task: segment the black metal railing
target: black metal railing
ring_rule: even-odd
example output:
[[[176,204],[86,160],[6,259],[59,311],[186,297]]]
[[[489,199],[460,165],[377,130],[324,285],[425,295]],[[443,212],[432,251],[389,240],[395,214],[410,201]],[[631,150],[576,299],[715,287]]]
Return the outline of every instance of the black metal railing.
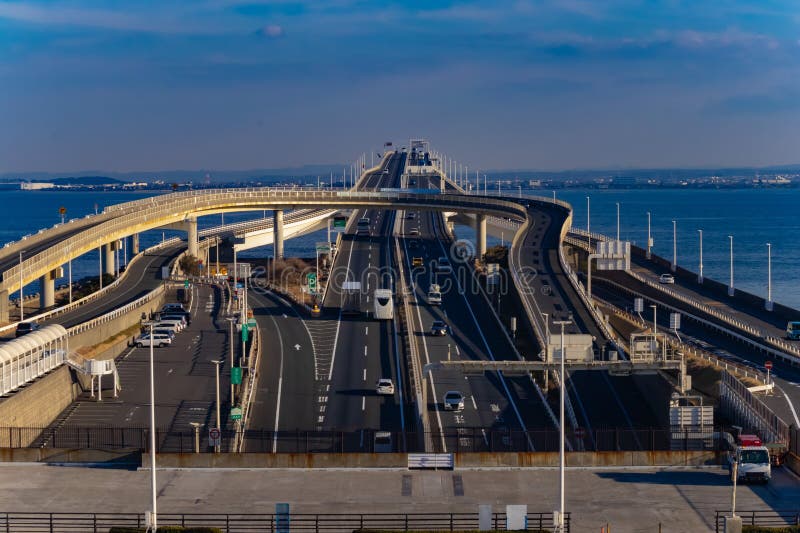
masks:
[[[149,446],[149,429],[140,427],[68,426],[48,428],[12,427],[0,428],[0,448],[41,448],[148,451]],[[589,430],[568,430],[566,436],[574,451],[615,451],[720,450],[722,445],[716,432],[699,433],[689,430],[604,428]],[[364,429],[347,431],[291,431],[245,430],[241,436],[244,453],[375,453],[374,437],[377,430]],[[451,429],[442,433],[436,431],[429,435],[436,452],[494,452],[559,451],[559,433],[553,429],[521,431],[492,428],[467,428]],[[197,438],[193,431],[156,430],[157,451],[161,453],[193,453],[198,442],[200,453],[211,450],[207,428],[200,428]],[[392,432],[392,452],[422,452],[420,434],[409,431],[405,432]],[[222,430],[221,435],[222,451],[228,450],[236,435],[235,430]]]
[[[425,530],[451,531],[468,530],[477,530],[479,526],[478,513],[413,513],[325,514],[292,514],[287,517],[291,532],[350,532],[363,529],[404,531]],[[138,513],[0,513],[0,530],[9,533],[64,532],[105,533],[112,527],[145,527],[145,515]],[[166,513],[158,515],[158,526],[201,526],[218,528],[225,533],[264,532],[276,533],[279,520],[286,517],[273,514],[182,514]],[[552,530],[553,525],[553,512],[527,512],[527,530]],[[506,530],[506,513],[493,513],[491,527],[496,530]],[[565,513],[566,532],[570,532],[570,513]]]
[[[800,508],[790,510],[749,510],[743,511],[737,510],[736,513],[742,520],[743,525],[748,525],[772,527],[800,526]],[[731,516],[730,511],[718,511],[715,512],[715,529],[717,533],[723,533],[725,529],[725,517]]]

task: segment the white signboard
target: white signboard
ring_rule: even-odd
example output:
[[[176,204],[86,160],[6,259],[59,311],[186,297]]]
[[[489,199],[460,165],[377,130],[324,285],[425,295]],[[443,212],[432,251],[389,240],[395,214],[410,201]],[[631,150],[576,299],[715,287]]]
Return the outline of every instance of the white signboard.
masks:
[[[597,248],[597,270],[630,270],[630,242],[626,241],[599,241]]]
[[[506,505],[506,530],[525,530],[528,528],[527,519],[527,505]]]
[[[594,354],[592,340],[592,336],[587,334],[564,334],[564,345],[565,361],[590,361],[594,360]],[[547,352],[548,356],[548,360],[553,362],[561,360],[561,338],[560,334],[551,334],[549,338],[548,348]]]
[[[643,298],[639,297],[638,297],[634,299],[634,308],[635,312],[640,313],[644,311],[644,309]]]
[[[670,316],[670,329],[671,329],[675,330],[680,329],[680,319],[681,317],[680,313],[671,313]]]

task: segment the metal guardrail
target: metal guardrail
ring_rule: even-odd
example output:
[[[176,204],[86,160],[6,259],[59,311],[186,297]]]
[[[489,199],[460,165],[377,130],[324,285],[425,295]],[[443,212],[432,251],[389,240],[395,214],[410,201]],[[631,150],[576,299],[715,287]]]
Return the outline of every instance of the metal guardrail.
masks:
[[[248,188],[181,192],[133,202],[137,207],[121,209],[126,213],[103,222],[64,240],[59,247],[52,247],[3,272],[3,289],[11,291],[19,281],[21,267],[24,280],[36,279],[54,265],[62,263],[64,247],[79,255],[132,233],[180,221],[206,210],[217,209],[245,209],[265,205],[274,207],[306,205],[323,206],[370,206],[396,208],[404,206],[417,207],[451,208],[456,211],[476,211],[521,217],[525,216],[524,209],[517,203],[508,199],[480,197],[456,194],[420,194],[400,192],[297,190],[287,190],[271,188]]]
[[[766,374],[756,369],[727,360],[707,351],[685,343],[681,341],[676,337],[666,328],[662,328],[661,332],[665,334],[668,344],[675,350],[681,351],[690,356],[705,360],[713,364],[718,367],[746,378],[754,379],[764,384],[767,384],[767,378]],[[619,308],[608,302],[596,297],[592,297],[603,303],[603,305],[611,309],[613,313],[625,320],[638,326],[644,328],[648,327],[648,323],[639,317]]]
[[[294,532],[344,532],[349,533],[359,530],[380,530],[407,531],[422,530],[451,531],[477,530],[479,525],[478,513],[356,513],[305,514],[293,513],[286,515],[266,514],[212,514],[200,513],[192,514],[158,513],[158,526],[207,527],[219,528],[223,533],[243,533],[264,532],[273,533],[290,529]],[[7,512],[0,514],[0,530],[10,533],[63,533],[70,532],[93,533],[105,533],[112,527],[145,528],[145,515],[141,513],[21,513]],[[553,525],[553,512],[527,512],[528,529],[551,529]],[[491,513],[492,530],[506,530],[507,518],[505,513]],[[570,513],[565,513],[566,533],[570,531]]]
[[[800,526],[800,508],[795,509],[779,510],[768,509],[756,510],[737,510],[736,515],[741,518],[743,525],[762,526],[773,528],[782,528],[788,526]],[[715,529],[716,533],[725,533],[725,518],[730,516],[730,511],[721,511],[717,510],[715,513]]]
[[[789,358],[779,351],[772,351],[773,355],[782,358],[785,362],[795,365],[800,364],[800,347],[772,335],[761,328],[755,327],[741,320],[735,318],[674,289],[646,278],[635,271],[626,271],[629,275],[638,281],[712,316],[748,334],[761,339],[766,343],[788,354]],[[568,237],[566,241],[570,244],[588,250],[587,243],[582,240]],[[591,232],[591,238],[598,240],[611,240],[608,236]],[[569,232],[584,237],[588,235],[585,231],[574,228]]]
[[[607,279],[597,278],[597,282],[611,285],[622,291],[626,292],[632,295],[642,297],[654,302],[661,307],[670,311],[679,313],[684,317],[699,323],[706,327],[716,330],[749,345],[759,351],[773,355],[785,361],[793,356],[785,354],[758,342],[737,332],[693,314],[660,301],[643,295],[627,287]]]
[[[766,442],[782,444],[788,446],[789,442],[789,426],[749,390],[743,383],[727,372],[723,372],[720,384],[720,406],[731,419],[735,420],[737,424],[747,428],[756,429]]]

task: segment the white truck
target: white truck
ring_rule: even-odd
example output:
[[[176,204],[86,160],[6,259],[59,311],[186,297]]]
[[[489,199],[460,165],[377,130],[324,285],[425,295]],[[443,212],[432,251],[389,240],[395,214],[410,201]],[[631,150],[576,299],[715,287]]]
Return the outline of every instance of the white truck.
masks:
[[[431,284],[428,291],[427,296],[427,303],[430,305],[441,305],[442,302],[440,285],[436,284]]]
[[[771,466],[769,450],[757,435],[747,434],[740,434],[729,454],[729,466],[732,478],[735,470],[738,482],[757,482],[768,483],[771,478]]]

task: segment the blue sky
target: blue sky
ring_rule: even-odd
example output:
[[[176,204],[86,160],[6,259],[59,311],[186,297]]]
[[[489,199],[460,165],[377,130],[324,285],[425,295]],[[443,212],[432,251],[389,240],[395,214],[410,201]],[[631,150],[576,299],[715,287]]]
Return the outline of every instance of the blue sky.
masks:
[[[411,136],[426,136],[434,146],[473,167],[546,169],[764,165],[800,162],[800,2],[789,1],[693,0],[530,0],[485,2],[316,0],[240,0],[146,1],[53,0],[21,2],[0,1],[0,172],[35,171],[198,169],[247,169],[345,161],[391,140],[401,143]]]

